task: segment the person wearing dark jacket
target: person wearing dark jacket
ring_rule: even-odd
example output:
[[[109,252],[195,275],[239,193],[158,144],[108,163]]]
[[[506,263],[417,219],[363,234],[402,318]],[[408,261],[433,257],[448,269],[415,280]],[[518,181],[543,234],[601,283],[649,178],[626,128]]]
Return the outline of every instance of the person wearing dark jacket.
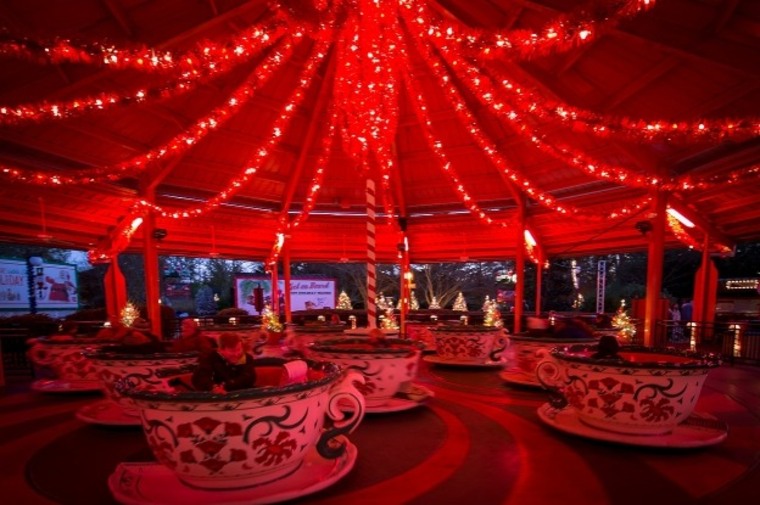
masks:
[[[219,349],[207,351],[200,356],[198,366],[194,372],[192,378],[193,387],[198,390],[221,393],[254,387],[256,378],[254,359],[251,355],[244,352],[242,340],[238,333],[227,333],[219,337]]]

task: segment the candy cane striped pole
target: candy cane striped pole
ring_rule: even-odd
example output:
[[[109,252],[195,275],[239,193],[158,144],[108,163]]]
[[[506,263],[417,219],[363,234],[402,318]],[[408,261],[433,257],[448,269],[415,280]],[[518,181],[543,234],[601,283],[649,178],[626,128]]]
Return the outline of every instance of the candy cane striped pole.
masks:
[[[375,186],[374,181],[368,178],[366,186],[367,222],[367,302],[368,328],[376,328],[376,241],[375,214]]]

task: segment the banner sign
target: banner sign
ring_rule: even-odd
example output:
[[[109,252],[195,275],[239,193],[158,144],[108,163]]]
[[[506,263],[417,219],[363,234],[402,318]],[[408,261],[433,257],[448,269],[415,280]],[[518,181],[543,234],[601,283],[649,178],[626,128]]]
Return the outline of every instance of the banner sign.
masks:
[[[25,310],[29,309],[29,288],[27,270],[27,262],[20,260],[16,260],[0,259],[0,309],[18,309]]]
[[[335,279],[292,277],[290,283],[291,311],[336,308],[336,283]],[[249,314],[258,315],[255,305],[255,288],[261,288],[263,293],[263,302],[273,308],[272,299],[271,278],[263,276],[235,276],[235,289],[236,307],[246,310]],[[285,284],[283,280],[278,280],[279,303],[280,313],[284,313],[284,290]]]
[[[0,310],[31,310],[29,275],[31,271],[32,281],[31,286],[38,310],[49,309],[78,309],[77,271],[75,265],[63,264],[50,264],[41,262],[29,265],[23,260],[0,259]]]

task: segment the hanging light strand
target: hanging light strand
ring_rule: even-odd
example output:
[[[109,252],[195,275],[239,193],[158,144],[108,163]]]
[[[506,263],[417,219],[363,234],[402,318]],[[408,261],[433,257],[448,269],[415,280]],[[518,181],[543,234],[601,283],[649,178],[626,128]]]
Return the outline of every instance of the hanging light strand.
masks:
[[[326,43],[322,43],[314,51],[303,68],[298,79],[298,85],[283,106],[274,122],[270,133],[254,151],[253,156],[248,160],[243,169],[224,189],[202,204],[194,207],[169,210],[143,199],[138,200],[135,206],[139,208],[149,208],[162,217],[177,219],[182,219],[196,217],[216,208],[231,198],[246,186],[282,140],[284,132],[288,130],[290,124],[303,100],[319,66],[325,59],[327,47]]]
[[[508,58],[514,60],[524,60],[566,51],[595,40],[598,34],[617,25],[621,22],[653,7],[656,0],[622,0],[614,2],[591,0],[566,13],[560,13],[554,16],[539,29],[512,29],[496,31],[491,29],[471,28],[450,17],[443,21],[428,10],[423,1],[413,0],[406,3],[420,13],[428,26],[436,26],[448,41],[455,42],[474,57],[487,58]]]
[[[0,125],[9,125],[58,119],[70,119],[84,114],[109,110],[115,107],[173,98],[196,89],[198,85],[209,81],[213,78],[258,55],[262,50],[278,41],[286,33],[283,26],[273,33],[258,38],[259,45],[251,44],[235,58],[226,58],[204,66],[200,65],[192,71],[184,72],[177,78],[154,87],[142,87],[129,92],[102,92],[91,96],[79,97],[57,102],[46,101],[14,105],[0,105]]]
[[[416,41],[416,46],[433,74],[438,78],[438,82],[454,110],[470,135],[489,160],[521,191],[541,205],[563,215],[570,215],[583,218],[592,221],[621,218],[635,213],[646,206],[650,198],[646,197],[637,201],[626,204],[619,208],[603,214],[596,211],[585,211],[569,205],[558,203],[553,196],[540,190],[516,169],[498,152],[498,148],[490,141],[478,125],[474,115],[457,89],[452,83],[452,78],[446,71],[443,62],[428,45],[421,43],[415,33],[411,33],[412,39]]]
[[[250,26],[236,35],[219,40],[204,40],[197,42],[193,48],[183,52],[177,52],[149,47],[118,47],[111,43],[93,41],[81,44],[69,39],[61,38],[52,41],[38,40],[26,37],[15,37],[8,33],[0,34],[0,55],[31,61],[38,64],[58,65],[64,63],[70,63],[119,70],[129,69],[153,73],[165,73],[188,74],[202,72],[223,62],[243,61],[250,58],[249,52],[257,52],[262,44],[272,43],[269,39],[281,33],[287,27],[276,11],[260,22]]]
[[[282,47],[275,48],[238,88],[219,106],[210,113],[202,117],[191,126],[160,146],[154,148],[145,153],[113,165],[59,173],[41,172],[0,164],[0,175],[15,181],[31,184],[51,185],[84,184],[115,180],[143,171],[153,162],[172,156],[181,154],[196,144],[212,131],[219,128],[256,94],[256,91],[265,85],[280,67],[284,65],[294,50],[294,43],[302,39],[303,33],[292,33],[280,43]]]

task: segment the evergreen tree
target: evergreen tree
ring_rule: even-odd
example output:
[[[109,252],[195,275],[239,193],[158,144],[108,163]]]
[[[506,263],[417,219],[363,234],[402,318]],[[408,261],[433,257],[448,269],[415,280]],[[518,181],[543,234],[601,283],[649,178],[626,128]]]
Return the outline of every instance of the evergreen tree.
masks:
[[[344,310],[348,310],[352,309],[352,305],[351,300],[347,293],[343,289],[339,296],[338,300],[337,309]]]
[[[196,311],[200,315],[211,315],[217,313],[217,304],[214,298],[214,293],[212,288],[207,285],[203,285],[198,290],[195,296]]]

